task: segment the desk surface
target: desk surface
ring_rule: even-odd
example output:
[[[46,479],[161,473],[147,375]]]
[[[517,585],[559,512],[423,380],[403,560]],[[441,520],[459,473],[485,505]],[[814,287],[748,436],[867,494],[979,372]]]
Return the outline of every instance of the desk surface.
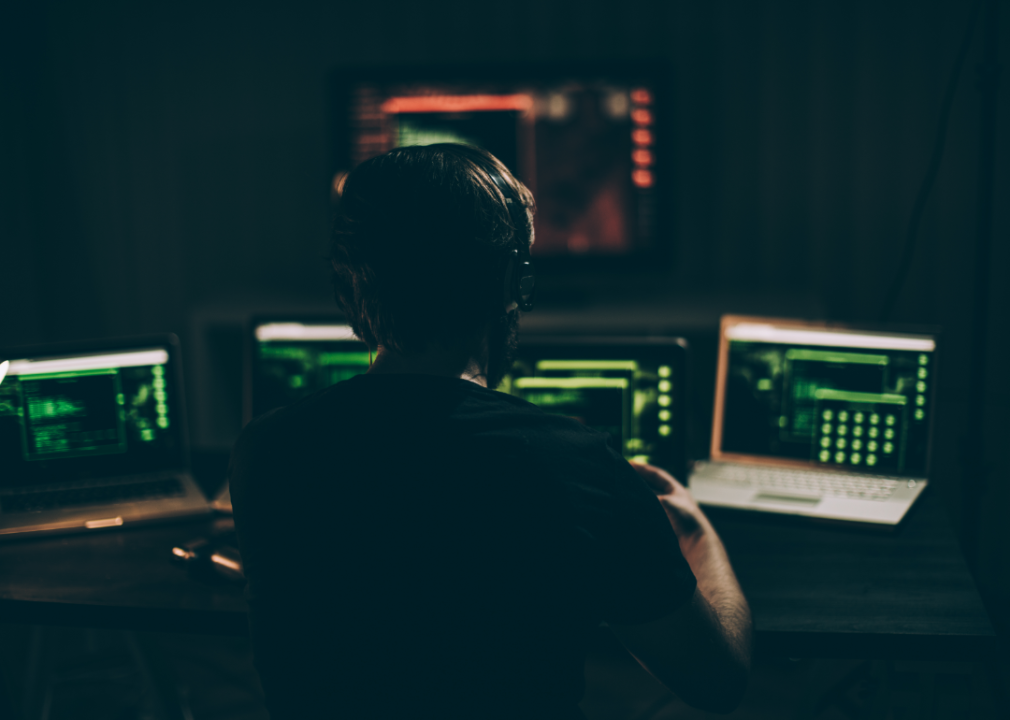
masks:
[[[849,526],[817,524],[771,515],[709,512],[723,540],[754,614],[758,651],[772,655],[802,658],[817,657],[968,660],[981,658],[996,649],[996,636],[935,489],[930,487],[918,500],[900,527],[892,532]]]
[[[995,635],[935,492],[925,493],[897,533],[888,534],[844,527],[798,524],[785,518],[712,512],[712,518],[726,544],[754,614],[759,653],[789,657],[821,657],[974,659],[995,648]],[[210,522],[150,527],[0,544],[0,619],[7,622],[236,635],[247,633],[246,609],[240,586],[196,580],[172,560],[170,547],[208,533]]]

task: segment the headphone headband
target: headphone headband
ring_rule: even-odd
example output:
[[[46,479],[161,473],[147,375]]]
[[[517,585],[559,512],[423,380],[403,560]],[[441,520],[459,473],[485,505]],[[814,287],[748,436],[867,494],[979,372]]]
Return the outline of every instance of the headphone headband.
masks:
[[[490,178],[503,195],[515,232],[513,236],[517,246],[512,252],[505,272],[505,311],[509,312],[517,308],[525,312],[532,310],[535,291],[535,272],[530,256],[530,243],[528,237],[524,239],[528,222],[527,210],[500,174],[493,168],[486,168]]]

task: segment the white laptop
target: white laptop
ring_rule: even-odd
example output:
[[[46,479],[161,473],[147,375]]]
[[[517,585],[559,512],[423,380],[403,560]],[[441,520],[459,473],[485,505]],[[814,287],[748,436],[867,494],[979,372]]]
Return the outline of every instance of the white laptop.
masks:
[[[820,323],[741,316],[722,317],[710,461],[697,463],[690,480],[691,493],[700,504],[890,526],[897,525],[927,485],[933,420],[937,365],[935,336],[859,330]]]
[[[209,506],[190,475],[178,344],[173,335],[9,351],[6,377],[0,380],[0,538],[39,534],[79,532],[210,513]]]

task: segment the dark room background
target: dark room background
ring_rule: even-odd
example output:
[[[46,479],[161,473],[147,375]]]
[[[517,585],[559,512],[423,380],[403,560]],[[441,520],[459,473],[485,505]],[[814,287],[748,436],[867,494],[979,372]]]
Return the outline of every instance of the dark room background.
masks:
[[[914,200],[928,168],[946,86],[974,3],[951,0],[764,2],[693,1],[549,2],[515,1],[511,3],[290,3],[282,7],[239,3],[38,3],[5,13],[0,156],[0,345],[169,331],[179,334],[186,355],[192,435],[198,449],[227,449],[240,429],[238,405],[242,327],[252,312],[330,310],[325,262],[329,191],[327,81],[342,68],[381,64],[649,59],[669,65],[675,93],[674,121],[663,129],[673,146],[674,178],[662,207],[673,219],[671,263],[643,279],[625,275],[564,278],[529,325],[682,332],[695,342],[696,447],[703,449],[718,315],[726,311],[876,322],[899,260]],[[935,491],[943,495],[991,612],[1010,606],[1009,539],[1002,529],[1010,500],[1005,448],[1008,431],[1008,232],[1008,82],[1004,72],[998,92],[987,361],[984,383],[974,383],[971,354],[979,185],[983,20],[977,25],[953,102],[942,164],[923,216],[913,264],[892,318],[895,322],[943,328],[941,405],[934,458]],[[971,392],[984,393],[983,435],[967,437]],[[1000,2],[1003,58],[1010,57],[1010,7]],[[964,462],[981,451],[982,463]]]

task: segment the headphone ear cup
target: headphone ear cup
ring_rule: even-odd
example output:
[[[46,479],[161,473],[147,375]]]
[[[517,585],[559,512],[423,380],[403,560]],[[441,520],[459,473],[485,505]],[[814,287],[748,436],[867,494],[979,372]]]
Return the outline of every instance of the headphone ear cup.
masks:
[[[513,225],[513,238],[522,249],[512,249],[504,274],[504,309],[506,313],[519,309],[525,312],[532,310],[535,291],[535,274],[530,258],[529,246],[532,241],[532,236],[526,237],[529,220],[528,212],[496,170],[488,168],[489,177],[502,194]]]
[[[513,272],[513,299],[517,307],[524,312],[530,312],[533,308],[536,285],[533,264],[528,260],[517,261],[517,266]]]

